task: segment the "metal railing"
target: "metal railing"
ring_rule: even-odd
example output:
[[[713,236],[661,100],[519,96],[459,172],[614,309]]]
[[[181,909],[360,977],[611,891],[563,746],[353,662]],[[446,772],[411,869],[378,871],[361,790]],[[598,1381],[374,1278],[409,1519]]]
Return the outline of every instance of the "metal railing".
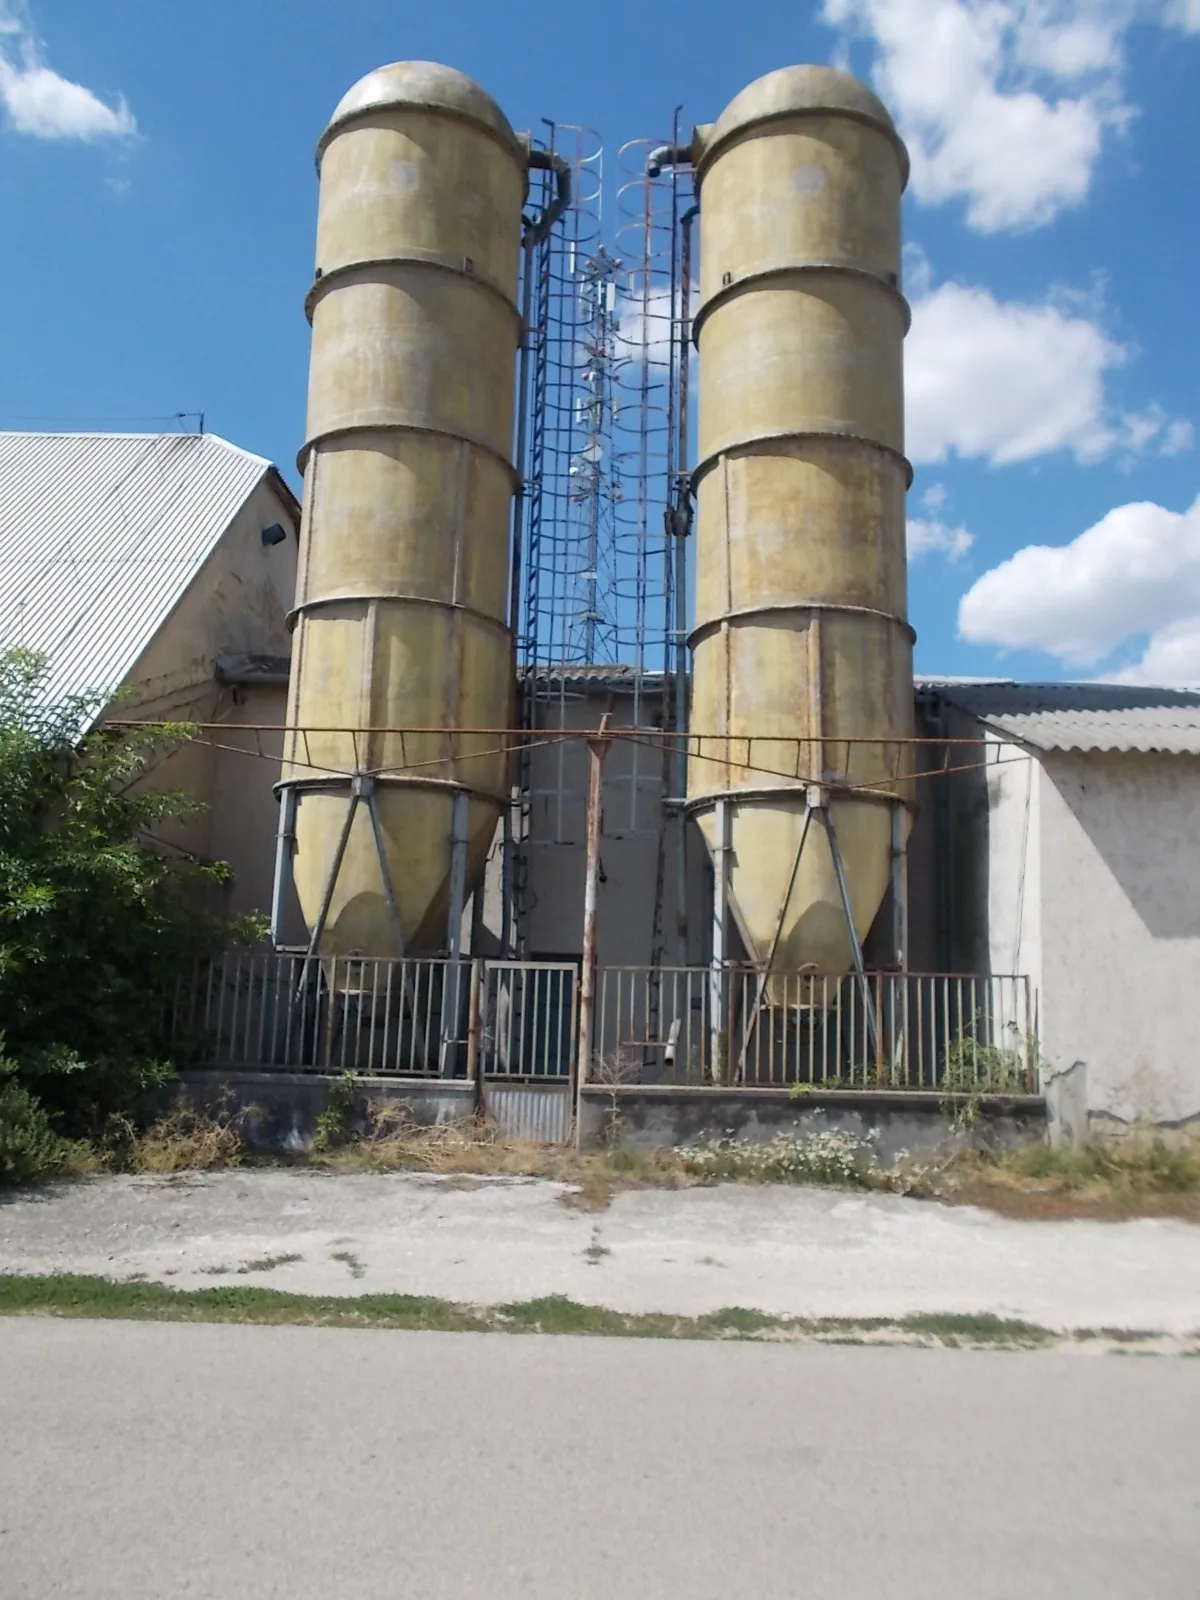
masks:
[[[477,1063],[487,1076],[509,1080],[569,1078],[575,1057],[577,969],[573,963],[472,962],[468,960],[322,957],[234,951],[203,963],[192,984],[179,992],[171,1016],[170,1041],[176,1059],[182,1066],[399,1076],[413,1078],[464,1077],[470,1068],[473,985],[478,985],[476,1025]]]
[[[804,1084],[819,1088],[1034,1092],[1038,1076],[1036,1001],[1029,978],[1015,975],[764,975],[751,968],[609,967],[597,971],[593,1028],[584,1077],[589,1083],[759,1087]],[[170,1022],[170,1043],[179,1066],[380,1075],[419,1079],[473,1076],[509,1085],[571,1083],[579,1053],[579,971],[576,963],[304,956],[241,951],[208,960],[177,996]]]
[[[298,955],[233,952],[203,963],[191,988],[177,998],[170,1038],[179,1064],[325,1073],[348,1071],[416,1077],[454,1076],[465,1070],[470,963],[419,959],[317,958]]]
[[[765,1086],[803,1084],[826,1088],[1012,1092],[1035,1092],[1038,1072],[1035,1001],[1030,979],[1022,975],[934,975],[883,973],[856,975],[773,974],[768,980],[755,969],[605,968],[598,973],[595,1032],[588,1081]]]

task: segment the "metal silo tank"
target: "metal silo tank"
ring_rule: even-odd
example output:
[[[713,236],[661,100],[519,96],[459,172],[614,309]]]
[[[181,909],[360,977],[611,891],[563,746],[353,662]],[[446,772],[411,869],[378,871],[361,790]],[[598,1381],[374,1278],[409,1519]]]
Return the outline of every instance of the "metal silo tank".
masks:
[[[694,155],[700,193],[702,269],[696,336],[700,355],[696,610],[692,723],[697,735],[689,768],[689,801],[728,886],[729,904],[751,958],[779,970],[846,971],[855,957],[830,847],[817,828],[796,860],[810,799],[823,806],[839,842],[856,940],[863,940],[887,892],[893,860],[908,836],[910,793],[904,762],[912,723],[911,631],[906,620],[904,500],[911,473],[903,454],[902,345],[909,313],[900,291],[900,198],[909,170],[905,150],[883,105],[857,80],[832,68],[792,67],[763,77],[738,95],[715,124],[697,131]]]
[[[507,617],[514,367],[520,327],[515,295],[528,155],[495,102],[466,76],[440,65],[405,61],[373,71],[344,96],[318,146],[320,191],[316,280],[307,301],[312,337],[301,544],[283,785],[284,803],[293,807],[293,874],[303,914],[322,954],[425,952],[445,947],[455,835],[464,839],[466,888],[479,877],[506,793],[507,761],[495,736],[455,732],[509,725],[514,669]],[[330,730],[435,729],[422,735]]]

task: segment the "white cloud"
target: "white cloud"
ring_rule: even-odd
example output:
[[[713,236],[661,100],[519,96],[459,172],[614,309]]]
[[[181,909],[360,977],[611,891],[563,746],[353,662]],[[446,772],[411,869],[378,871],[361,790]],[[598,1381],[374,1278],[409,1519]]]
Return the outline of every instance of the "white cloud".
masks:
[[[907,522],[907,545],[909,558],[914,560],[928,554],[942,554],[949,562],[957,562],[969,551],[974,541],[973,536],[964,526],[950,526],[939,519],[909,518]]]
[[[1045,651],[1072,668],[1094,668],[1123,646],[1149,636],[1143,654],[1135,664],[1104,676],[1131,682],[1200,682],[1200,497],[1186,512],[1174,512],[1149,501],[1117,507],[1065,546],[1029,545],[979,578],[959,603],[959,633],[971,643]]]
[[[927,291],[914,301],[912,328],[906,344],[905,372],[908,451],[915,462],[941,462],[952,454],[1004,465],[1067,449],[1081,462],[1092,462],[1116,453],[1143,454],[1156,445],[1163,454],[1177,454],[1191,446],[1191,425],[1183,420],[1171,422],[1157,404],[1139,412],[1119,412],[1107,392],[1107,377],[1127,362],[1130,352],[1106,332],[1100,322],[1073,309],[1079,298],[1063,291],[1040,301],[999,301],[985,288],[949,282]]]
[[[44,64],[28,11],[18,0],[0,0],[0,100],[10,125],[16,132],[44,139],[78,139],[86,142],[107,138],[128,138],[136,135],[136,122],[123,96],[111,106],[88,89],[57,74]]]
[[[823,0],[823,20],[846,35],[869,38],[874,46],[874,76],[910,147],[915,192],[927,204],[965,199],[969,225],[982,232],[1041,226],[1085,199],[1106,137],[1126,124],[1134,112],[1123,100],[1124,37],[1140,11],[1138,0]],[[1158,0],[1157,10],[1167,24],[1186,29],[1200,28],[1200,0]]]
[[[1160,454],[1169,457],[1185,453],[1194,447],[1194,429],[1192,423],[1185,419],[1176,419],[1167,428],[1160,449]]]

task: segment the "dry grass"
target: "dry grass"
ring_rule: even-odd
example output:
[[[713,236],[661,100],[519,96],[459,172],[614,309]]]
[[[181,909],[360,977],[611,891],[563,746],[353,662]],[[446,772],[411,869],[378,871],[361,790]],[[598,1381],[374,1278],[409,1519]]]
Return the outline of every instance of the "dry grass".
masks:
[[[604,1209],[617,1187],[677,1187],[693,1181],[673,1152],[642,1152],[616,1148],[580,1153],[568,1147],[507,1139],[487,1119],[475,1116],[435,1125],[418,1122],[405,1102],[371,1102],[366,1134],[340,1148],[315,1158],[316,1164],[341,1171],[424,1171],[445,1176],[522,1177],[550,1179],[572,1186],[564,1200],[585,1210]]]
[[[936,1197],[960,1203],[977,1204],[1006,1215],[1031,1219],[1078,1217],[1111,1220],[1137,1216],[1172,1216],[1200,1223],[1200,1148],[1173,1148],[1150,1133],[1117,1143],[1094,1142],[1079,1150],[1061,1150],[1039,1143],[994,1156],[963,1154],[940,1170],[928,1191]]]
[[[1150,1134],[1113,1144],[1096,1142],[1079,1151],[1059,1151],[1041,1143],[998,1154],[959,1153],[942,1160],[888,1167],[877,1160],[870,1140],[826,1148],[830,1137],[780,1135],[764,1144],[722,1139],[690,1149],[637,1150],[611,1143],[595,1151],[506,1139],[486,1118],[472,1117],[436,1125],[418,1122],[405,1102],[370,1102],[364,1134],[345,1131],[295,1160],[333,1172],[430,1172],[465,1187],[490,1178],[541,1178],[564,1184],[563,1202],[586,1211],[603,1210],[620,1189],[680,1188],[726,1182],[821,1184],[885,1191],[956,1204],[974,1204],[1009,1216],[1032,1219],[1172,1216],[1200,1223],[1200,1147],[1172,1148]],[[234,1110],[226,1099],[213,1111],[197,1111],[181,1098],[141,1134],[130,1130],[103,1149],[83,1147],[69,1169],[80,1176],[115,1169],[155,1175],[235,1167],[265,1160],[253,1152],[244,1129],[251,1110]]]
[[[181,1095],[168,1111],[154,1121],[145,1131],[132,1136],[120,1164],[137,1173],[166,1174],[189,1170],[210,1170],[240,1166],[251,1156],[251,1147],[245,1135],[245,1124],[251,1109],[234,1110],[226,1097],[212,1111],[192,1109]]]

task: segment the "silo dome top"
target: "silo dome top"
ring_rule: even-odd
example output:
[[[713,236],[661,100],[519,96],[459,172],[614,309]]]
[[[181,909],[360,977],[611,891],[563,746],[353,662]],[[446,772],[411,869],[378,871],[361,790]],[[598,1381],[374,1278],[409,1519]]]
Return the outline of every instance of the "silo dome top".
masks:
[[[523,149],[502,110],[489,94],[465,74],[444,65],[423,61],[404,61],[381,66],[364,76],[343,96],[319,142],[317,152],[318,160],[332,137],[348,122],[381,110],[398,107],[411,107],[439,112],[482,127],[519,156]]]
[[[839,113],[876,127],[895,144],[901,163],[903,182],[907,182],[909,167],[907,151],[887,110],[877,96],[857,78],[838,69],[814,65],[797,65],[776,70],[754,81],[734,97],[715,123],[697,131],[702,145],[697,167],[701,175],[719,148],[738,133],[758,123],[807,114]]]

